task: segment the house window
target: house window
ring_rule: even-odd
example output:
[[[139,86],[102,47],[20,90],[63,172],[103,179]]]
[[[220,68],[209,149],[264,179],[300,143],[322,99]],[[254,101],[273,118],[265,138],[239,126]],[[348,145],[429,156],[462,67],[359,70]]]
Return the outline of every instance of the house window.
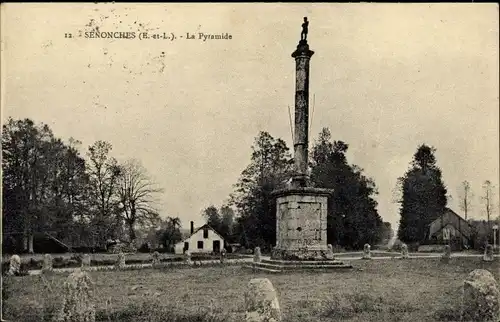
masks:
[[[208,237],[208,228],[204,228],[203,233],[203,238],[207,239]]]
[[[184,245],[184,251],[188,250],[189,248],[189,242],[185,242]]]
[[[198,241],[197,244],[198,249],[203,249],[203,241]]]

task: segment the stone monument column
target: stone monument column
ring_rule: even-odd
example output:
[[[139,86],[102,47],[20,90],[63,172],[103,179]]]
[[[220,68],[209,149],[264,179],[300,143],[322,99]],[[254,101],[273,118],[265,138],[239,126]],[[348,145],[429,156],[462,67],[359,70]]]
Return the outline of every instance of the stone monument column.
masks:
[[[310,59],[314,53],[310,50],[306,40],[300,40],[296,50],[292,53],[292,57],[295,58],[296,64],[295,114],[294,149],[294,157],[295,173],[292,182],[292,187],[306,187],[308,182],[308,153],[309,97],[309,79]]]
[[[327,224],[327,210],[328,198],[331,194],[332,190],[309,187],[308,172],[308,146],[309,140],[308,136],[309,112],[309,76],[310,60],[314,52],[310,50],[307,42],[308,22],[306,17],[304,17],[303,31],[298,46],[291,56],[295,59],[296,71],[294,149],[294,173],[292,177],[291,187],[273,192],[276,199],[277,212],[276,235],[276,245],[271,257],[277,260],[325,260],[328,256],[327,236],[326,232]]]
[[[334,190],[317,188],[310,185],[308,172],[309,94],[309,80],[310,60],[314,53],[309,47],[307,40],[309,22],[305,16],[300,40],[292,56],[295,60],[296,71],[295,101],[294,144],[294,170],[291,176],[291,184],[285,188],[273,191],[272,195],[276,200],[276,244],[273,249],[270,259],[257,257],[249,268],[270,272],[283,272],[293,270],[313,270],[322,271],[329,269],[351,269],[352,265],[341,262],[334,259],[332,248],[327,243],[327,226],[328,200]]]

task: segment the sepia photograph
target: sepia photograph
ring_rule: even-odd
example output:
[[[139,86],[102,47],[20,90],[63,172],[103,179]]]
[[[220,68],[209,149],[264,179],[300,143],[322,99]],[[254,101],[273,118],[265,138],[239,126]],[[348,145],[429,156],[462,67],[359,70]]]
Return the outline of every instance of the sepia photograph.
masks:
[[[33,322],[340,322],[500,322],[500,204],[499,5],[495,3],[26,3],[3,2],[0,7],[0,92],[2,131],[2,235],[1,320]]]

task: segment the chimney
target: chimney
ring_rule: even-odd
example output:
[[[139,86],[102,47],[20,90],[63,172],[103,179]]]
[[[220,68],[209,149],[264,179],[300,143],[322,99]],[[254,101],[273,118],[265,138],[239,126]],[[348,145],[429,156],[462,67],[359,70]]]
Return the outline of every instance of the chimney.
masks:
[[[193,234],[194,232],[194,223],[192,220],[190,223],[190,234]]]

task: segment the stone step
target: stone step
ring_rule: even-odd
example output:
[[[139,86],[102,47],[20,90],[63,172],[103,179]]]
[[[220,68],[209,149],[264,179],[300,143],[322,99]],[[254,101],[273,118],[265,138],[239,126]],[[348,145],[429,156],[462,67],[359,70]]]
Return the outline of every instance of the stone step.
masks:
[[[302,263],[294,265],[282,265],[274,263],[269,263],[262,262],[258,263],[253,263],[251,267],[258,269],[267,269],[280,271],[303,270],[323,270],[346,269],[353,269],[352,265],[343,263],[336,262],[335,264],[308,264]]]
[[[344,264],[343,262],[336,260],[331,260],[311,261],[295,261],[275,260],[268,260],[264,259],[259,263],[263,263],[277,265],[281,265],[285,266],[292,265],[290,266],[299,265],[340,265]]]
[[[245,265],[244,268],[256,269],[260,271],[268,272],[273,273],[279,273],[282,271],[278,269],[276,269],[263,267],[259,266],[255,266]]]
[[[344,269],[349,269],[353,267],[350,265],[342,264],[344,265],[306,265],[286,266],[271,266],[269,267],[274,267],[275,269],[286,270],[303,270],[301,269],[308,270],[316,270]]]
[[[346,265],[346,264],[342,262],[320,263],[299,263],[301,262],[289,263],[285,264],[273,262],[262,262],[264,261],[257,263],[252,263],[257,266],[270,267],[279,267],[284,268],[307,267],[341,267]]]

